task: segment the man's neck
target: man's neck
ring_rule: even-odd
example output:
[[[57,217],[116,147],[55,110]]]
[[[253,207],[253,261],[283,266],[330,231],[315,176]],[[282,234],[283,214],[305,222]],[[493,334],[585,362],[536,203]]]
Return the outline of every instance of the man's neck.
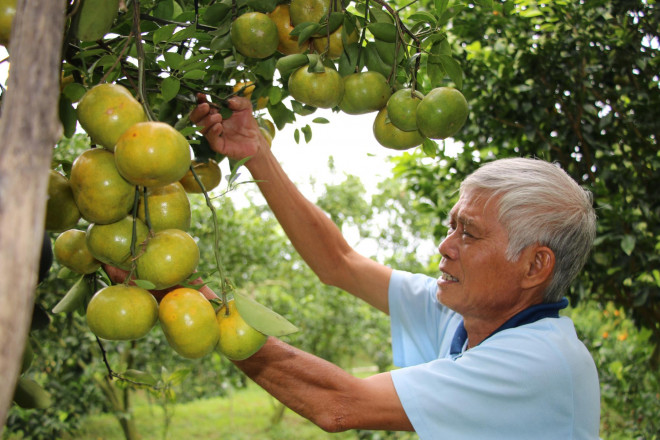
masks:
[[[470,333],[470,320],[464,320],[463,324],[464,332],[464,337],[467,337],[468,349],[476,346],[495,333],[505,329],[512,328],[531,323],[544,318],[555,318],[559,317],[559,311],[568,305],[568,300],[565,298],[555,303],[539,303],[531,305],[514,314],[491,330],[484,330],[484,328],[492,328],[492,326],[480,327],[476,329],[477,333]]]
[[[486,316],[471,315],[463,316],[464,320],[464,326],[467,332],[468,338],[468,349],[478,345],[492,334],[510,319],[522,311],[538,304],[542,303],[542,297],[534,295],[529,297],[529,301],[521,301],[503,312],[501,311]]]

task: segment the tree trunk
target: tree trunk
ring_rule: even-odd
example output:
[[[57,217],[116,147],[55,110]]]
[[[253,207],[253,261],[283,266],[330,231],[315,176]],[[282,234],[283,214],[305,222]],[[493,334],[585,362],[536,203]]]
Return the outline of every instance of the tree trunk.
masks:
[[[2,376],[0,383],[0,432],[2,432],[11,402],[32,313],[38,265],[44,229],[45,207],[52,149],[61,136],[61,126],[58,116],[58,104],[62,47],[66,0],[18,0],[16,15],[13,22],[10,48],[11,58],[10,76],[2,102],[0,124],[0,369]]]

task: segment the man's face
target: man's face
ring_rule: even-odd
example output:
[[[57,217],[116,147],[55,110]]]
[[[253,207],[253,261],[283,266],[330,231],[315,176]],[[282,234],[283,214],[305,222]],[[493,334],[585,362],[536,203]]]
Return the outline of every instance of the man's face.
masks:
[[[463,193],[450,213],[450,228],[446,237],[438,247],[442,257],[439,267],[441,274],[438,280],[438,298],[441,303],[466,317],[481,319],[496,319],[516,308],[520,301],[521,281],[527,269],[518,261],[509,262],[505,256],[508,244],[508,233],[498,221],[498,200],[475,190]]]

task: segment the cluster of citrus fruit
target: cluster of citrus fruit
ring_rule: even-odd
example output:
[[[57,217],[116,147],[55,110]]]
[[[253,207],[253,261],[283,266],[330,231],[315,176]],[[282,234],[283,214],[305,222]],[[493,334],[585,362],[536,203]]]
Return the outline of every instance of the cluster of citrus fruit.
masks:
[[[344,112],[353,115],[378,112],[373,124],[374,136],[379,143],[388,148],[401,150],[418,146],[426,139],[444,139],[453,135],[461,129],[468,117],[468,104],[462,93],[457,89],[449,87],[437,87],[424,96],[419,90],[404,88],[395,91],[381,71],[369,70],[352,73],[342,77],[332,61],[340,57],[345,47],[358,42],[358,28],[348,31],[343,23],[328,34],[329,26],[318,26],[314,29],[325,29],[326,33],[306,33],[301,40],[302,32],[292,32],[310,24],[326,23],[331,14],[332,0],[291,0],[290,4],[280,4],[271,13],[246,12],[232,22],[231,33],[232,42],[237,51],[247,57],[260,59],[269,57],[277,51],[284,55],[278,59],[276,66],[292,98],[301,103],[318,108],[338,108]],[[372,26],[370,30],[374,37],[374,45],[382,63],[392,65],[395,61],[395,28]]]
[[[265,342],[266,336],[247,325],[230,302],[216,311],[212,303],[198,290],[181,286],[196,270],[200,256],[198,244],[187,232],[192,218],[188,194],[209,191],[219,184],[221,175],[217,162],[194,163],[191,159],[190,145],[183,135],[168,124],[148,120],[143,107],[126,88],[117,84],[100,84],[88,90],[79,102],[77,110],[80,124],[97,147],[86,150],[75,159],[68,178],[56,171],[51,171],[46,214],[46,230],[59,233],[54,244],[54,255],[62,265],[79,274],[93,274],[104,264],[123,270],[135,282],[105,286],[94,292],[86,307],[86,318],[91,331],[101,338],[109,340],[132,340],[144,337],[158,322],[174,351],[187,358],[200,358],[217,348],[229,358],[235,359],[252,354]],[[154,295],[143,287],[155,290],[169,290],[158,303]],[[67,295],[80,296],[82,279]],[[75,228],[81,218],[90,223],[85,230]],[[74,300],[64,297],[64,304],[75,304]],[[59,304],[58,311],[69,309]]]

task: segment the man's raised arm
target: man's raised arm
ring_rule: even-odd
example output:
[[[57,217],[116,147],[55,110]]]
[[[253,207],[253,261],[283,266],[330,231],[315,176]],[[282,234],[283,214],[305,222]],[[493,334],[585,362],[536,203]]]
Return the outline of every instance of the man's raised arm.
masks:
[[[389,313],[387,293],[391,269],[359,254],[349,246],[338,228],[324,212],[304,197],[287,176],[262,135],[254,118],[249,100],[237,97],[229,99],[229,106],[233,116],[224,120],[218,111],[208,103],[204,97],[200,95],[198,107],[190,114],[191,121],[202,128],[201,133],[205,135],[213,150],[237,160],[250,157],[245,165],[257,183],[268,204],[297,251],[323,283],[338,287],[362,299],[382,311]]]

